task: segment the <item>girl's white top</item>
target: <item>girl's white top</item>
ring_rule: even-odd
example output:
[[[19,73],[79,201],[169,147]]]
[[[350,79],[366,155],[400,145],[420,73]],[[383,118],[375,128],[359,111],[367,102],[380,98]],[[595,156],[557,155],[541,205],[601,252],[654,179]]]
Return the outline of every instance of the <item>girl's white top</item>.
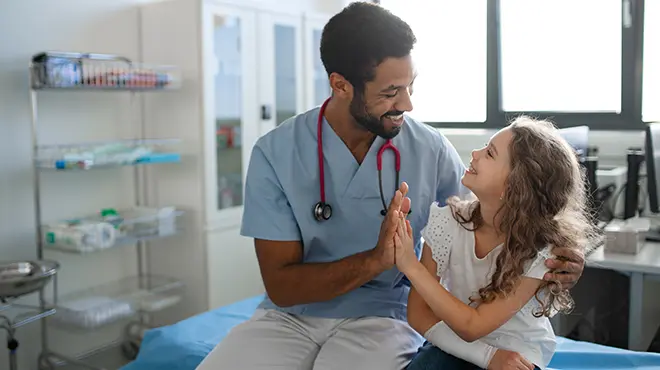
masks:
[[[437,203],[431,205],[428,223],[422,231],[422,237],[431,250],[433,259],[437,264],[437,274],[440,278],[440,283],[444,286],[456,297],[465,303],[470,304],[470,297],[478,297],[478,290],[488,285],[496,266],[496,258],[504,246],[500,245],[483,258],[478,258],[475,253],[475,243],[474,232],[467,230],[456,221],[449,206],[440,207]],[[550,322],[547,317],[534,318],[533,314],[539,307],[536,298],[532,297],[526,305],[505,323],[493,332],[481,338],[482,341],[496,348],[518,352],[528,360],[540,368],[545,369],[553,356],[556,346],[556,339]],[[538,252],[538,257],[525,265],[525,276],[541,280],[548,269],[544,263],[547,258],[551,258],[550,247]],[[472,224],[466,224],[469,229]]]

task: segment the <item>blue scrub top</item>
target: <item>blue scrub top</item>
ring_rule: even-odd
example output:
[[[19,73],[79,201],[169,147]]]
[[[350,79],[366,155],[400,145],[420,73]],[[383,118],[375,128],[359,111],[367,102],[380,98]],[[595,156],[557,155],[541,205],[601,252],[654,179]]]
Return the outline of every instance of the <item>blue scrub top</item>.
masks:
[[[377,137],[362,164],[358,164],[350,151],[325,120],[322,126],[326,200],[334,209],[330,220],[319,222],[313,216],[313,207],[320,199],[318,159],[317,154],[317,121],[320,108],[315,108],[289,119],[273,130],[258,139],[252,151],[247,174],[241,235],[254,238],[281,241],[301,241],[304,249],[303,262],[330,262],[376,247],[383,218],[376,163],[377,152],[386,140]],[[420,232],[428,220],[430,205],[436,200],[443,206],[448,196],[464,194],[465,190],[460,181],[465,169],[464,165],[455,149],[439,131],[406,116],[404,126],[392,142],[401,152],[400,181],[408,182],[413,214],[409,216],[414,232],[417,255],[421,256]],[[276,306],[266,297],[260,308],[278,309],[289,313],[331,318],[349,318],[374,316],[406,320],[406,306],[410,282],[394,267],[357,289],[328,301],[282,308]],[[383,155],[382,181],[385,200],[388,206],[397,187],[394,166],[394,153],[387,149]]]

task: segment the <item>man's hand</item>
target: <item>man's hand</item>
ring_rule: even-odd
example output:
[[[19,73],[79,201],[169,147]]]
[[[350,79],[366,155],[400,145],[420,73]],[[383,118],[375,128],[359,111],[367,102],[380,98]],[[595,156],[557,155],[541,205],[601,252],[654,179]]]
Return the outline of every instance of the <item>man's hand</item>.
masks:
[[[491,360],[488,366],[488,370],[534,370],[535,366],[522,356],[519,353],[501,349],[498,349]]]
[[[399,212],[403,212],[407,214],[410,208],[411,201],[406,196],[408,189],[407,183],[402,182],[391,201],[384,219],[382,222],[377,245],[373,251],[374,255],[381,267],[385,270],[392,268],[395,264],[395,249],[394,238],[400,221]]]
[[[552,281],[556,280],[560,282],[562,290],[569,290],[577,283],[583,271],[585,262],[584,256],[578,252],[572,249],[563,247],[557,247],[552,250],[557,257],[558,258],[546,260],[545,265],[555,271],[544,274],[544,280],[548,281]]]

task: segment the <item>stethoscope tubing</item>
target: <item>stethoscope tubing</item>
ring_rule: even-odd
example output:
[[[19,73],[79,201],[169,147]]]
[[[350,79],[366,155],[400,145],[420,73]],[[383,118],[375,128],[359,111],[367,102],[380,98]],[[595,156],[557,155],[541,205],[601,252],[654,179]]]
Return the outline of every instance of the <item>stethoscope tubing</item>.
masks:
[[[317,149],[320,189],[320,201],[314,207],[314,215],[316,219],[320,221],[329,219],[331,215],[331,207],[326,203],[325,192],[325,180],[324,161],[322,137],[322,128],[325,110],[331,98],[327,98],[321,106],[317,122]],[[387,206],[385,202],[384,193],[382,183],[382,156],[385,150],[389,149],[393,151],[395,156],[395,171],[396,177],[395,188],[399,183],[399,179],[401,164],[401,157],[400,152],[397,147],[393,144],[391,139],[387,139],[385,143],[379,148],[377,155],[377,167],[379,186],[379,192],[383,208],[380,213],[384,216],[386,214]],[[329,214],[327,217],[324,216],[325,212]]]

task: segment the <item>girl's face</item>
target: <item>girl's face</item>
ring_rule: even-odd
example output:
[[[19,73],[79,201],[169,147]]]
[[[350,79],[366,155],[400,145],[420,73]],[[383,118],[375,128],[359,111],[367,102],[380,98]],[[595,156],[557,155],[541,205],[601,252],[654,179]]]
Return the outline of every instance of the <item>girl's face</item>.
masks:
[[[482,202],[499,201],[503,197],[507,178],[510,172],[510,160],[509,145],[512,139],[512,131],[508,128],[504,128],[491,137],[490,141],[483,148],[477,149],[472,151],[470,165],[466,171],[462,178],[462,183],[475,194],[478,199]]]

